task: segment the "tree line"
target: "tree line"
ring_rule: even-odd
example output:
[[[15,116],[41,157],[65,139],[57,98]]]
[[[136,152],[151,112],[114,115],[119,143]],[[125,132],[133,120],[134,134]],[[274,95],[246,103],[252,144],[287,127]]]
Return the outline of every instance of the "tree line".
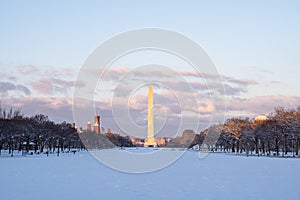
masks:
[[[209,151],[245,154],[247,155],[286,156],[298,157],[300,145],[300,106],[296,109],[287,109],[283,107],[277,107],[273,113],[269,114],[267,120],[257,121],[241,117],[228,119],[223,123],[213,125],[197,134],[191,130],[184,131],[182,137],[172,138],[166,146],[167,147],[192,148],[196,145],[203,146]],[[20,110],[16,109],[5,110],[0,108],[0,156],[2,150],[7,150],[13,156],[14,151],[22,152],[22,154],[33,153],[55,153],[58,155],[62,152],[67,152],[85,149],[96,149],[117,147],[130,147],[134,146],[131,140],[128,136],[122,136],[114,133],[98,134],[91,132],[78,133],[76,129],[71,126],[71,124],[65,122],[59,123],[55,123],[46,116],[42,114],[38,114],[31,117],[24,117]]]
[[[202,145],[205,140],[205,147],[210,151],[234,153],[243,153],[247,155],[252,154],[259,156],[261,155],[274,156],[285,156],[289,155],[294,157],[299,155],[300,141],[300,106],[296,109],[287,109],[283,107],[277,107],[274,112],[270,114],[266,120],[252,120],[248,118],[231,118],[226,120],[225,123],[213,125],[199,134],[194,136],[193,140],[190,144],[191,147],[197,144]],[[207,133],[210,132],[213,134],[220,134],[216,142],[212,136],[211,141]],[[208,138],[204,137],[208,136]]]
[[[24,117],[20,110],[11,108],[8,110],[0,108],[0,156],[3,149],[4,150],[8,150],[9,155],[13,156],[15,151],[24,155],[29,153],[33,154],[46,153],[47,155],[53,153],[58,155],[62,152],[74,152],[78,150],[82,150],[88,148],[110,148],[116,146],[132,146],[131,140],[127,137],[124,137],[114,133],[108,133],[105,135],[101,134],[97,134],[94,132],[90,132],[78,133],[76,129],[69,123],[65,122],[59,123],[55,123],[48,118],[48,116],[41,114],[37,114],[31,117]]]

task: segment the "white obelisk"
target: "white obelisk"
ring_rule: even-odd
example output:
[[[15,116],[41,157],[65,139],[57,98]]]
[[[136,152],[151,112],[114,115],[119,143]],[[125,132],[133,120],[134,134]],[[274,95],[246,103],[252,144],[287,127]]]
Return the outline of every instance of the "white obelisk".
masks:
[[[157,146],[156,141],[155,143],[154,132],[154,125],[153,108],[153,91],[152,84],[150,84],[148,92],[148,124],[147,135],[147,139],[145,141],[144,146],[147,147],[151,146],[153,147]]]

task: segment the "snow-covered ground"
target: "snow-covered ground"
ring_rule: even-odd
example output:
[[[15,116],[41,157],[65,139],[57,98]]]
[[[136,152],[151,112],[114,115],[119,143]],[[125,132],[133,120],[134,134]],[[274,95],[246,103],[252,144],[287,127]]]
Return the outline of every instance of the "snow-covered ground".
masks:
[[[289,158],[246,157],[217,154],[211,154],[200,160],[197,152],[188,151],[178,160],[168,167],[155,172],[143,174],[130,174],[121,172],[108,168],[92,157],[88,152],[83,151],[75,154],[62,154],[58,157],[54,155],[35,155],[23,157],[16,155],[12,158],[4,155],[0,156],[0,199],[6,200],[57,199],[70,199],[74,200],[81,199],[91,200],[96,199],[273,199],[299,199],[300,193],[300,160]]]

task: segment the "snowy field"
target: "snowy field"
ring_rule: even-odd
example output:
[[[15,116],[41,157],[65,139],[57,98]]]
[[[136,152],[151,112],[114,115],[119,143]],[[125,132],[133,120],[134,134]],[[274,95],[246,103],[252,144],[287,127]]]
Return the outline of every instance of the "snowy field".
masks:
[[[23,157],[17,155],[12,158],[4,155],[0,156],[0,199],[6,200],[57,199],[63,200],[68,199],[72,200],[83,199],[89,200],[98,199],[273,199],[299,199],[300,193],[300,159],[282,158],[249,157],[215,154],[211,154],[200,160],[197,152],[188,151],[178,160],[168,167],[155,172],[144,174],[129,174],[116,171],[105,166],[95,159],[87,152],[83,151],[75,154],[62,154],[58,157],[54,155],[47,157],[43,155],[35,155]]]

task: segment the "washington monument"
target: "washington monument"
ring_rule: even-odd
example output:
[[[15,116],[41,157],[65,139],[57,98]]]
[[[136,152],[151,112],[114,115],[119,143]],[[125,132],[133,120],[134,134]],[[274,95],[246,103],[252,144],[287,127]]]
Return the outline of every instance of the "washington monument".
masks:
[[[154,124],[153,107],[153,91],[152,84],[150,84],[148,91],[148,121],[147,138],[145,140],[144,147],[156,147],[157,145],[155,141],[154,134]]]

